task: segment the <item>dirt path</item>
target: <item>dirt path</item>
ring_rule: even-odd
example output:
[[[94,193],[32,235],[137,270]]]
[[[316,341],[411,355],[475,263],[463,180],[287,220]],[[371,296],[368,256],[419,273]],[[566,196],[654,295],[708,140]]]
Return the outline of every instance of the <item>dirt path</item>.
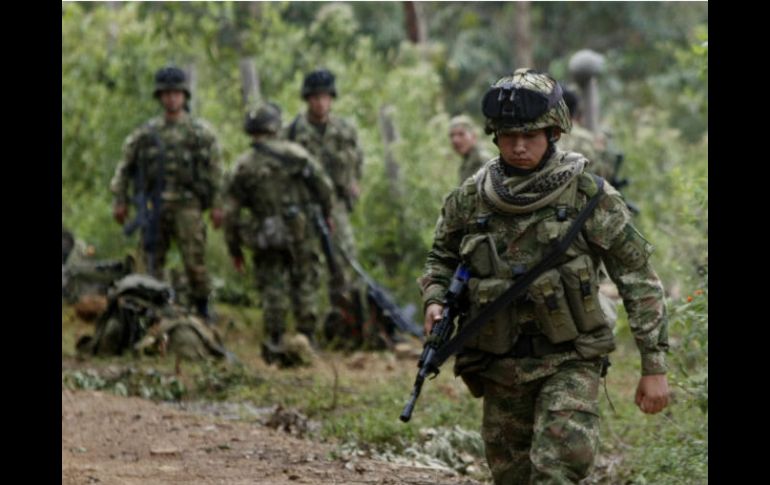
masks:
[[[167,484],[171,483],[202,484],[447,484],[471,485],[480,483],[440,471],[361,458],[351,460],[331,459],[333,446],[301,439],[255,424],[220,419],[177,410],[135,397],[120,397],[103,392],[62,390],[62,484]]]

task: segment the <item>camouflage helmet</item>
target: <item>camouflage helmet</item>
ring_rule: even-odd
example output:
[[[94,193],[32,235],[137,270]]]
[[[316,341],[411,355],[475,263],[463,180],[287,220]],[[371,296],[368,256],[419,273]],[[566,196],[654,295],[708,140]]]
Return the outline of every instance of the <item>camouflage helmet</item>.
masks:
[[[569,110],[563,98],[562,89],[558,82],[549,75],[527,68],[515,70],[513,75],[503,77],[490,87],[482,101],[482,111],[486,119],[485,130],[486,134],[530,131],[554,126],[560,128],[563,133],[569,133],[572,126]]]
[[[266,102],[260,104],[246,114],[244,125],[244,131],[248,134],[275,134],[281,129],[282,123],[280,107],[274,103],[270,102]]]
[[[335,83],[335,77],[328,69],[319,69],[311,72],[304,79],[301,91],[302,98],[305,99],[310,95],[318,93],[328,93],[335,98],[337,95]]]
[[[191,96],[188,84],[187,77],[183,70],[174,66],[167,66],[158,70],[155,75],[155,89],[153,94],[155,98],[158,98],[163,91],[174,90],[183,91],[189,100]]]

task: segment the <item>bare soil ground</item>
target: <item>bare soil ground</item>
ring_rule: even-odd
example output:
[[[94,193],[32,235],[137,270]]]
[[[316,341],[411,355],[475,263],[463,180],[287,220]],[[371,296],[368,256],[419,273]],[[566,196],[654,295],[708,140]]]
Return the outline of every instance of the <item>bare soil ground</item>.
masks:
[[[457,484],[471,485],[479,482],[442,471],[363,458],[349,460],[333,457],[333,445],[302,439],[257,424],[240,421],[228,421],[212,416],[183,411],[136,397],[121,397],[97,391],[73,391],[62,389],[62,484],[167,484],[171,483],[202,484]]]

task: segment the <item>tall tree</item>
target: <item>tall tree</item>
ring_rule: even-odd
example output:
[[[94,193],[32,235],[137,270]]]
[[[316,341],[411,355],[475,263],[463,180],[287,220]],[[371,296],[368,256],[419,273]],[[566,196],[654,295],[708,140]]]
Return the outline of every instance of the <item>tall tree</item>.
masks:
[[[243,104],[247,109],[259,101],[261,97],[260,82],[256,67],[254,58],[248,57],[244,57],[240,59],[239,63],[242,85],[242,96]]]
[[[406,1],[403,4],[405,15],[405,20],[408,39],[415,44],[424,44],[427,40],[427,30],[424,12],[420,2]]]
[[[531,2],[527,1],[515,2],[515,56],[516,67],[535,67],[532,48],[533,43],[532,39],[531,22]]]

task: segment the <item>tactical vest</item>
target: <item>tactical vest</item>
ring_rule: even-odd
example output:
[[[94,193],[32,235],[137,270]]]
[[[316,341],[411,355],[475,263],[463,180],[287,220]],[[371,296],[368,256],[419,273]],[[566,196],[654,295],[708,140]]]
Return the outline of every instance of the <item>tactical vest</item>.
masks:
[[[552,345],[573,342],[583,357],[588,358],[608,352],[615,348],[610,327],[611,322],[602,309],[599,298],[599,281],[597,270],[602,261],[591,251],[581,231],[557,266],[544,272],[529,288],[526,294],[496,314],[464,347],[501,355],[510,353],[521,335],[544,335]],[[469,318],[475,317],[484,305],[494,300],[511,286],[513,279],[525,273],[549,253],[552,245],[564,237],[582,207],[578,207],[579,191],[590,197],[598,190],[591,176],[584,174],[577,176],[559,196],[548,205],[527,214],[511,215],[496,211],[481,197],[481,183],[488,164],[474,176],[463,183],[460,190],[475,201],[474,209],[465,229],[459,251],[461,259],[471,269],[468,291],[470,305]],[[603,343],[599,346],[593,345],[597,339]]]
[[[311,124],[301,113],[293,121],[289,127],[286,135],[288,140],[299,143],[319,161],[332,181],[336,196],[347,203],[351,207],[354,201],[350,198],[349,187],[355,178],[354,174],[357,162],[354,149],[356,145],[354,132],[342,119],[330,116],[322,132]]]
[[[202,145],[200,131],[204,128],[197,120],[191,119],[182,122],[177,126],[164,127],[162,121],[152,120],[145,125],[145,132],[139,150],[139,162],[144,164],[146,177],[145,188],[148,192],[162,190],[164,200],[197,198],[204,209],[210,207],[213,196],[212,190],[203,173],[206,169],[208,153]]]

